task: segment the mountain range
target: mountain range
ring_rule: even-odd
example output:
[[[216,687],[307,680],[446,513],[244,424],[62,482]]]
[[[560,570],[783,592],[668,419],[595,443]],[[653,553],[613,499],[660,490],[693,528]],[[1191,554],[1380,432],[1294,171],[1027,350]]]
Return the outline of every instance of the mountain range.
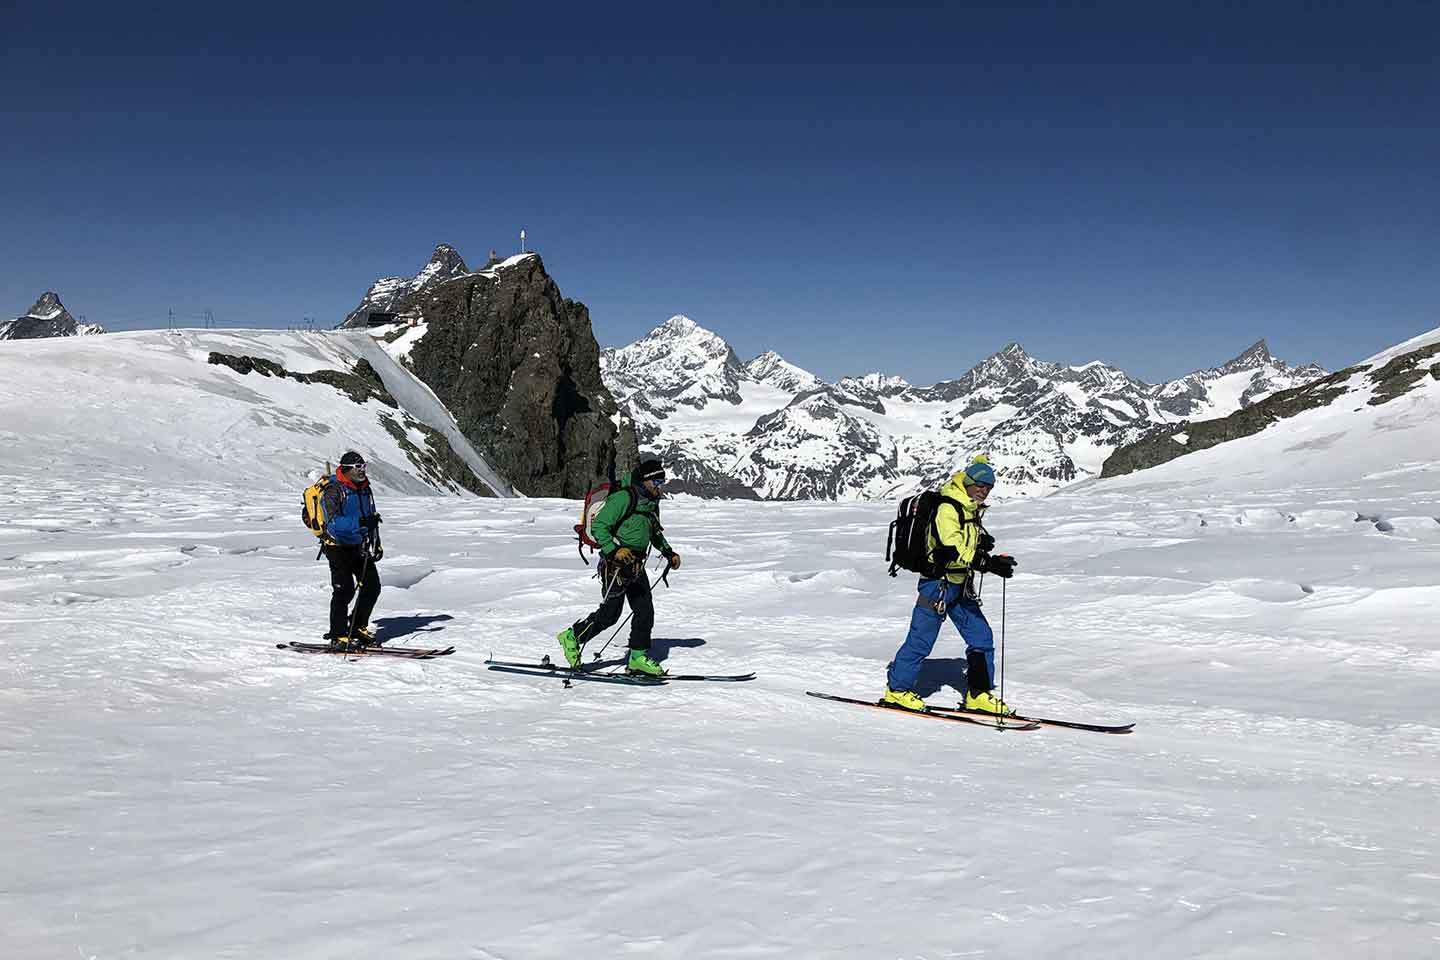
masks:
[[[1098,474],[1108,454],[1159,429],[1226,416],[1276,392],[1301,386],[1328,373],[1316,364],[1294,367],[1274,357],[1262,339],[1228,361],[1161,384],[1149,384],[1101,360],[1073,367],[1034,358],[1013,342],[955,379],[921,387],[878,371],[830,383],[770,352],[742,362],[724,339],[683,316],[674,316],[634,343],[601,352],[601,373],[607,387],[634,422],[641,450],[665,459],[677,491],[700,495],[768,499],[885,499],[919,486],[935,486],[974,453],[989,453],[1000,475],[999,496],[1038,496]]]

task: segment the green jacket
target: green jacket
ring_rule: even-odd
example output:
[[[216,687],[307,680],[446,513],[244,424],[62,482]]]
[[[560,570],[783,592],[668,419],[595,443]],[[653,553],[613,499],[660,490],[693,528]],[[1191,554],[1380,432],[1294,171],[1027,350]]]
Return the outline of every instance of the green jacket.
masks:
[[[627,473],[622,479],[622,488],[608,496],[591,524],[591,534],[599,545],[603,555],[608,556],[623,546],[640,555],[646,554],[652,544],[667,556],[672,550],[664,535],[659,516],[659,501],[651,499],[632,480],[632,475]],[[629,509],[633,501],[634,510]]]
[[[940,490],[942,496],[956,501],[962,506],[960,511],[943,501],[937,509],[935,517],[935,530],[939,535],[939,542],[955,548],[958,555],[946,568],[945,578],[952,583],[963,583],[969,574],[969,568],[977,550],[981,529],[979,521],[984,508],[974,502],[965,489],[965,475],[962,471],[955,474]],[[933,532],[928,538],[928,547],[932,552],[938,544]]]

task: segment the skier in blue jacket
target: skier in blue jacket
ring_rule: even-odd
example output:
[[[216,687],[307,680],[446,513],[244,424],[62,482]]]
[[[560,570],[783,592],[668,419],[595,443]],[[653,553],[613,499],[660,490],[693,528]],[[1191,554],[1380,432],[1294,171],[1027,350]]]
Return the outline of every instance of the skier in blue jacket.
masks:
[[[374,642],[374,634],[368,629],[369,619],[382,587],[374,564],[384,556],[377,530],[382,518],[376,510],[364,460],[358,452],[350,451],[343,455],[335,474],[335,482],[326,487],[322,500],[324,520],[323,550],[329,564],[332,584],[330,608],[330,643],[337,648],[359,647]],[[359,594],[352,617],[348,611],[359,584]]]

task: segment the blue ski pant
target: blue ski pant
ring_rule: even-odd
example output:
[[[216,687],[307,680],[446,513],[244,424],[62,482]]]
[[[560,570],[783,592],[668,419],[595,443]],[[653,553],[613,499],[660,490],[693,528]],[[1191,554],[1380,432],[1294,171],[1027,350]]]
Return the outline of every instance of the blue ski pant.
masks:
[[[994,677],[994,655],[993,632],[978,604],[972,599],[964,599],[962,585],[943,580],[921,579],[918,586],[919,596],[913,609],[908,633],[892,662],[888,674],[888,687],[896,691],[914,690],[923,661],[930,655],[938,636],[944,617],[934,608],[943,590],[947,614],[967,644],[967,649],[984,653],[990,676]]]

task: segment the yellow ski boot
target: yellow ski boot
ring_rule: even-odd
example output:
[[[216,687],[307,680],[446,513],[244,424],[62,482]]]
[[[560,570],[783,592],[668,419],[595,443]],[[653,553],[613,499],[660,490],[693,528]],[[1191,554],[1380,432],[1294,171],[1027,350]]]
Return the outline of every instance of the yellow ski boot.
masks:
[[[1006,716],[1014,714],[1014,710],[989,691],[985,691],[978,694],[967,693],[964,703],[965,710],[995,715]]]
[[[895,706],[905,709],[920,712],[926,711],[926,705],[924,700],[912,691],[897,691],[888,688],[880,701],[884,704]]]

